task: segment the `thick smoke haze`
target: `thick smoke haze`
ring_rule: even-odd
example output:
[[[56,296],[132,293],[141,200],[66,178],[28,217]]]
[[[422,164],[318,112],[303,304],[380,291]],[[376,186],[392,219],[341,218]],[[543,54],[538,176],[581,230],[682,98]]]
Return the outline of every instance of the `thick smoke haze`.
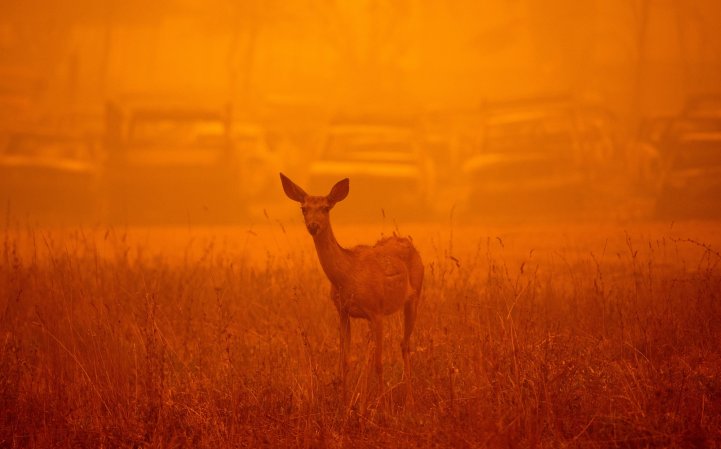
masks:
[[[721,66],[721,9],[715,1],[517,1],[475,2],[294,0],[290,1],[169,0],[157,2],[5,0],[0,21],[0,133],[3,207],[14,217],[42,222],[238,221],[259,219],[278,202],[277,171],[283,171],[323,192],[336,180],[349,175],[354,182],[352,210],[415,220],[444,217],[453,209],[470,217],[483,200],[483,213],[506,215],[509,210],[533,216],[584,209],[584,214],[620,218],[656,218],[660,200],[685,193],[665,192],[675,176],[675,156],[693,136],[669,130],[696,100],[716,104],[703,116],[714,123],[678,125],[704,133],[718,131]],[[386,200],[400,189],[408,198],[398,204]],[[718,138],[700,143],[718,149]],[[524,210],[522,200],[541,206]],[[706,154],[703,165],[719,159]]]

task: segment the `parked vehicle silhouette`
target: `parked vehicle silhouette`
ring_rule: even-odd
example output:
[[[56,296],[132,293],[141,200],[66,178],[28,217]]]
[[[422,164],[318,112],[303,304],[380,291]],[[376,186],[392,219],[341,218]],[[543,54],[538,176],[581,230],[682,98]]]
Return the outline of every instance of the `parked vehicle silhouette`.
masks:
[[[32,130],[12,133],[0,153],[0,202],[16,217],[50,223],[71,223],[95,219],[98,211],[100,162],[95,143],[88,137],[74,134]]]
[[[108,162],[106,167],[108,214],[111,221],[152,223],[167,222],[213,222],[233,220],[242,215],[243,209],[239,171],[239,159],[231,140],[230,115],[227,109],[221,108],[214,109],[195,106],[158,106],[131,108],[126,112],[110,104],[107,113],[107,134]]]

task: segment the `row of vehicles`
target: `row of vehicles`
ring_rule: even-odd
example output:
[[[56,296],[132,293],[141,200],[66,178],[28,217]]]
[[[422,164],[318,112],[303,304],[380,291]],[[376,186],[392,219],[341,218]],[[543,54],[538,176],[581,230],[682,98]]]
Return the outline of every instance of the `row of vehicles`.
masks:
[[[270,187],[269,171],[279,169],[279,159],[268,148],[262,128],[252,124],[233,122],[229,107],[216,108],[180,105],[122,107],[111,103],[106,106],[102,133],[35,130],[9,133],[0,149],[0,197],[9,215],[32,221],[54,223],[95,222],[156,224],[167,223],[228,223],[244,218],[248,202],[267,193]]]
[[[614,118],[604,109],[562,99],[495,104],[478,111],[422,116],[339,115],[311,129],[321,138],[302,141],[272,138],[279,130],[232,118],[231,108],[120,106],[108,103],[101,135],[30,131],[9,133],[0,144],[0,198],[10,214],[57,221],[91,220],[118,223],[228,223],[247,219],[278,199],[277,171],[289,171],[313,192],[324,193],[340,178],[351,177],[354,190],[339,215],[376,219],[381,214],[408,220],[445,217],[450,211],[468,217],[504,217],[641,215],[663,217],[710,215],[719,210],[721,156],[721,102],[708,98],[691,102],[680,116],[647,120],[638,139],[627,145],[619,141]],[[630,197],[645,197],[649,206],[641,212],[624,210],[639,207]]]

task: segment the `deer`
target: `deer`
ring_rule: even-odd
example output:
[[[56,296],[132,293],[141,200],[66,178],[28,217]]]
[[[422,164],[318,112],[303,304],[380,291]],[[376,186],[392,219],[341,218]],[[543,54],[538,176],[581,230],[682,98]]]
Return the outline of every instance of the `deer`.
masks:
[[[344,404],[347,400],[347,379],[349,367],[349,349],[351,337],[351,317],[368,320],[374,346],[373,363],[380,393],[383,388],[382,346],[383,335],[383,318],[404,309],[404,330],[401,348],[404,366],[403,376],[406,392],[406,403],[412,402],[410,340],[414,328],[424,275],[424,266],[420,255],[409,238],[395,236],[382,238],[372,246],[360,245],[350,248],[341,247],[334,235],[330,220],[330,212],[337,203],[345,199],[349,192],[349,178],[337,182],[326,196],[311,196],[281,172],[280,174],[283,190],[288,198],[301,204],[301,209],[307,231],[312,237],[322,270],[330,282],[330,297],[339,315],[340,351],[340,377]]]

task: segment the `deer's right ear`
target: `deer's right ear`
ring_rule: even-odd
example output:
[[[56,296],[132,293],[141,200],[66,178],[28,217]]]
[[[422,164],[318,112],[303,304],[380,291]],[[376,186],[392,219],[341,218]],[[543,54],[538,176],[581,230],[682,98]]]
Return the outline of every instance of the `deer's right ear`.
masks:
[[[280,173],[280,177],[285,194],[292,200],[303,203],[306,197],[308,196],[305,191],[298,186],[292,181],[282,173]]]

